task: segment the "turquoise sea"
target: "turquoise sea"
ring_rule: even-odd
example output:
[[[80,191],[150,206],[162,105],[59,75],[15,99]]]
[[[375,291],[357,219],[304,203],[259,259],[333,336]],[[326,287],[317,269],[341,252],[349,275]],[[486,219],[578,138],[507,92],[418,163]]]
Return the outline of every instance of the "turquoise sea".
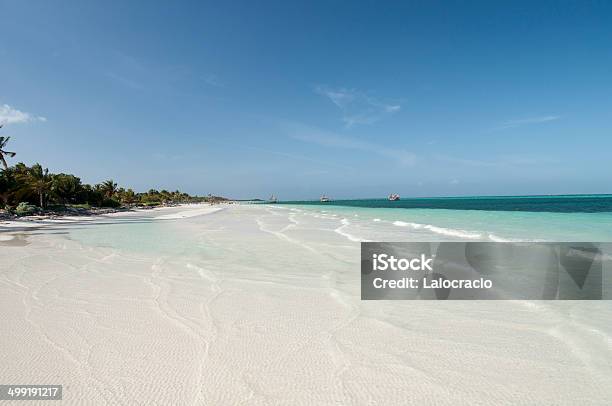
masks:
[[[278,202],[279,206],[298,208],[304,210],[338,215],[352,221],[358,218],[360,223],[367,220],[406,229],[406,235],[413,234],[416,230],[422,237],[425,232],[438,237],[498,240],[547,240],[570,241],[612,241],[612,195],[565,195],[563,196],[520,196],[409,198],[393,202],[386,199],[335,200],[324,203],[317,201],[288,201]]]

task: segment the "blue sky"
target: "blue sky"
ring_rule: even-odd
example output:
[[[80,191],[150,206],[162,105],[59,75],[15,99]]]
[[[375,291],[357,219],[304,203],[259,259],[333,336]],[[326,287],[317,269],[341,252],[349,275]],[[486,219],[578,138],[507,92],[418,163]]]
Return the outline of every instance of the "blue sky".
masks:
[[[393,191],[405,196],[500,194],[612,193],[612,2],[511,1],[303,2],[8,1],[0,0],[0,119],[7,123],[1,134],[13,136],[10,146],[26,164],[40,162],[55,172],[73,172],[92,184],[110,178],[139,190],[167,188],[241,198],[277,195],[282,199],[308,199],[326,193],[335,198],[384,196]]]

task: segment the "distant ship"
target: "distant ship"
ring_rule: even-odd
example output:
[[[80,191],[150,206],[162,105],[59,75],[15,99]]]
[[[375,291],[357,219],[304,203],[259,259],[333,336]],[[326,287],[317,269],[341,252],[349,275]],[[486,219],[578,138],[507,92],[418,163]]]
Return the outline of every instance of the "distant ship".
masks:
[[[269,199],[269,203],[277,203],[277,197],[275,195],[271,195]]]
[[[322,195],[320,198],[320,202],[330,202],[331,200],[330,198],[325,195]]]
[[[397,194],[391,194],[390,196],[389,194],[388,200],[391,201],[396,201],[400,200],[400,196]]]

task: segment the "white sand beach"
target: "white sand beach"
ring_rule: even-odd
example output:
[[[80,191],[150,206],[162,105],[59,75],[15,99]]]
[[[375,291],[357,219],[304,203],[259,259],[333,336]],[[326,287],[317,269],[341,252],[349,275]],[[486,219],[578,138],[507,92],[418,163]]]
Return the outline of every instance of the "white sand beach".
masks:
[[[0,384],[63,384],[63,404],[166,405],[570,405],[608,405],[612,396],[612,307],[609,302],[437,301],[360,301],[359,240],[401,240],[420,231],[369,220],[376,228],[330,213],[261,205],[227,205],[218,207],[191,206],[53,222],[0,224]]]

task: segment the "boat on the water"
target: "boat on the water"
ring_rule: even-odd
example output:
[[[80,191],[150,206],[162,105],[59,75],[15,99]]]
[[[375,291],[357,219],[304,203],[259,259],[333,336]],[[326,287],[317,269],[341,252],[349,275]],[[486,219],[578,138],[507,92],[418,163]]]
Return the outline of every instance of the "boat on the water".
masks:
[[[323,194],[320,198],[320,202],[330,202],[331,200],[328,196],[324,195]]]
[[[391,201],[396,201],[400,200],[400,196],[397,194],[391,194],[388,196],[388,200]]]
[[[277,197],[275,195],[271,195],[269,199],[269,203],[277,203]]]

